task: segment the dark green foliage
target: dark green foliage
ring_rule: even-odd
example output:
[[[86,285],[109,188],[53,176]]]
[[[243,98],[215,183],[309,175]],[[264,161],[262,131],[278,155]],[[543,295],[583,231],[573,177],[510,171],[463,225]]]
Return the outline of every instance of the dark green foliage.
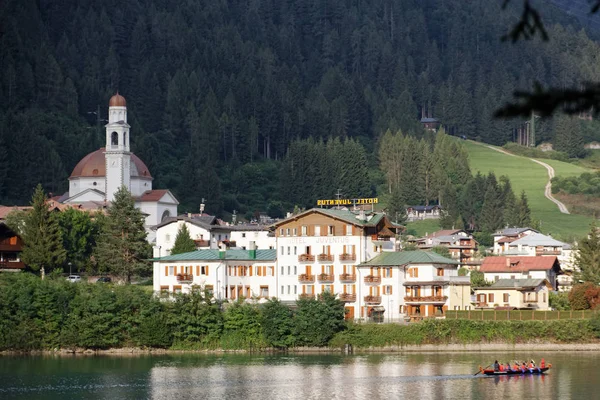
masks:
[[[171,250],[172,255],[184,253],[194,251],[196,250],[196,246],[190,235],[189,231],[186,224],[182,224],[178,230],[175,240],[173,248]]]
[[[597,290],[597,285],[591,282],[580,284],[575,284],[569,293],[568,297],[570,306],[572,310],[587,310],[592,308],[591,298],[590,294],[595,295]]]
[[[268,346],[282,349],[290,347],[294,345],[294,339],[293,331],[294,327],[293,314],[290,308],[283,304],[277,299],[273,298],[263,305],[262,310],[262,317],[261,324],[265,340]]]
[[[36,188],[31,201],[32,209],[22,215],[22,219],[10,228],[19,233],[24,242],[24,246],[21,256],[25,264],[30,268],[43,274],[61,266],[65,260],[66,252],[63,246],[58,220],[58,214],[52,212],[48,203],[46,195],[40,183]]]
[[[261,322],[261,313],[258,305],[246,303],[241,299],[227,307],[223,315],[223,332],[221,340],[221,347],[227,349],[255,349],[265,347],[263,329]]]
[[[578,268],[574,278],[578,281],[582,281],[594,284],[600,284],[600,231],[593,222],[589,234],[578,242],[577,247],[578,252],[575,257],[575,263]]]
[[[552,192],[554,193],[565,192],[569,194],[583,194],[592,197],[600,197],[600,172],[590,173],[586,172],[577,177],[556,177],[552,179]]]
[[[553,309],[559,311],[566,311],[571,309],[569,301],[569,292],[549,292],[549,306]]]
[[[187,295],[178,295],[173,305],[170,315],[170,320],[169,324],[173,333],[175,347],[192,348],[217,348],[223,329],[223,315],[218,304],[213,302],[199,290],[196,290]]]
[[[133,199],[127,190],[123,187],[118,190],[110,207],[106,219],[102,225],[95,252],[95,256],[98,270],[116,275],[128,283],[134,274],[144,275],[150,273],[152,267],[146,260],[151,254],[151,248],[146,239],[146,233],[144,229],[144,218],[140,210],[135,208]]]
[[[345,315],[344,303],[339,300],[332,294],[325,292],[316,299],[300,299],[297,303],[298,307],[294,317],[294,334],[296,341],[296,345],[305,346],[326,346],[336,333],[345,329],[344,315]]]
[[[566,153],[571,158],[585,157],[585,153],[583,136],[580,123],[575,117],[561,115],[556,117],[554,120],[554,138],[553,142],[555,150]]]
[[[103,218],[100,214],[92,216],[88,213],[71,208],[57,214],[59,224],[62,238],[63,246],[66,251],[66,262],[70,262],[76,270],[85,269],[90,266],[91,261],[90,259],[97,241],[100,229],[100,225]]]
[[[485,280],[483,272],[477,271],[471,271],[470,275],[471,287],[473,288],[480,287],[484,287],[491,286],[492,282]]]
[[[451,255],[449,250],[448,247],[444,246],[435,246],[431,248],[431,252],[432,251],[447,258],[451,258]]]

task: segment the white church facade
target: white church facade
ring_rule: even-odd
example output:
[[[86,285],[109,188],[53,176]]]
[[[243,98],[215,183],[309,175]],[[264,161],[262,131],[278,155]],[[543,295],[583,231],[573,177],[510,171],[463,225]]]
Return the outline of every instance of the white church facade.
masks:
[[[177,216],[177,208],[178,202],[174,195],[168,190],[153,190],[152,185],[153,178],[144,162],[130,151],[130,126],[127,122],[127,110],[125,98],[117,93],[109,100],[108,122],[105,126],[106,130],[106,142],[105,146],[85,156],[74,168],[69,179],[69,192],[58,201],[63,203],[76,204],[86,204],[90,207],[103,207],[112,201],[117,190],[122,186],[128,189],[134,198],[136,207],[140,209],[145,216],[145,227],[148,234],[148,240],[153,243],[155,232],[149,228],[172,216]]]

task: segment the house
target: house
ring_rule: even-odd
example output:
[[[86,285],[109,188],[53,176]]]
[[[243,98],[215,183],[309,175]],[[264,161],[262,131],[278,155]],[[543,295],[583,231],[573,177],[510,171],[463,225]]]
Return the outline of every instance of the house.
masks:
[[[326,291],[340,294],[340,298],[346,303],[347,318],[354,319],[363,303],[357,292],[357,284],[360,285],[360,278],[357,279],[357,265],[373,258],[382,252],[395,250],[396,232],[404,228],[391,222],[385,214],[380,212],[354,211],[339,209],[314,208],[277,222],[273,226],[277,242],[278,293],[276,297],[285,302],[293,302],[302,297],[313,297]]]
[[[25,265],[21,260],[21,255],[23,244],[22,239],[6,225],[4,221],[0,220],[0,272],[17,272],[25,269]]]
[[[235,247],[245,250],[249,249],[251,241],[255,243],[257,249],[272,249],[276,248],[276,240],[274,232],[270,229],[268,225],[249,223],[230,225],[230,238],[231,242],[235,243]]]
[[[496,282],[502,279],[544,279],[548,281],[553,290],[557,290],[557,275],[563,274],[557,256],[491,256],[485,258],[479,270],[484,273],[484,279],[492,282]]]
[[[476,257],[478,243],[473,237],[464,230],[456,229],[451,230],[441,230],[421,238],[410,240],[415,243],[419,249],[425,250],[429,250],[435,247],[439,246],[448,248],[451,258],[458,260],[459,264],[469,269],[475,269],[479,266],[480,262]]]
[[[466,283],[464,278],[458,280],[458,264],[456,260],[446,258],[434,252],[422,251],[416,251],[390,252],[382,253],[370,261],[362,263],[358,266],[359,278],[364,278],[360,282],[358,297],[361,317],[369,317],[377,320],[378,314],[382,314],[380,320],[392,320],[404,319],[414,321],[429,317],[443,317],[450,305],[450,299],[452,295],[450,281],[462,284]],[[460,299],[462,291],[454,293],[454,301],[458,304],[470,304],[470,290],[468,288],[466,298]]]
[[[471,282],[469,276],[450,276],[448,290],[449,294],[448,305],[448,309],[453,310],[467,310],[471,309]]]
[[[501,252],[499,254],[507,256],[557,256],[561,269],[565,274],[560,276],[560,280],[559,290],[570,290],[572,286],[572,275],[576,268],[574,263],[575,251],[570,244],[559,241],[549,236],[534,232],[512,241],[501,248]]]
[[[499,279],[490,286],[486,287],[475,288],[476,308],[492,308],[501,307],[521,309],[544,310],[549,310],[549,291],[552,290],[552,286],[548,280],[544,279]]]
[[[427,117],[422,117],[420,121],[424,128],[425,129],[433,132],[437,131],[440,125],[439,121],[435,118]]]
[[[441,207],[438,205],[425,206],[421,205],[415,206],[406,206],[407,220],[411,222],[416,220],[433,219],[439,219],[441,214]]]
[[[508,248],[508,244],[516,240],[533,233],[540,233],[536,230],[528,227],[521,228],[517,227],[509,228],[508,227],[494,233],[492,236],[494,240],[493,253],[496,254],[500,254]]]
[[[276,249],[256,250],[253,245],[249,250],[227,249],[223,247],[219,249],[204,249],[191,252],[155,258],[153,268],[153,288],[155,292],[170,293],[188,293],[194,289],[207,290],[218,300],[235,300],[243,298],[260,298],[265,299],[276,296]]]

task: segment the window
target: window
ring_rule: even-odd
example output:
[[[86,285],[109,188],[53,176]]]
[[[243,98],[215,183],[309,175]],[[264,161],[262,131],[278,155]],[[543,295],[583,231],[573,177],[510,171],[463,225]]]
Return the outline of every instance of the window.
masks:
[[[460,310],[460,306],[456,306],[455,304],[454,309],[455,310]]]
[[[415,278],[419,277],[418,276],[418,268],[416,267],[412,268],[409,268],[409,276]]]
[[[284,246],[282,246],[280,247],[281,255],[284,255]]]
[[[320,232],[321,228],[320,230],[321,227],[319,226],[315,226],[314,231],[315,232],[314,235],[316,236],[320,236],[321,233]]]
[[[242,238],[245,238],[246,237],[246,233],[242,233]]]
[[[174,272],[174,268],[176,267],[172,266],[169,266],[169,276],[173,276],[175,274]]]
[[[496,283],[499,279],[499,276],[496,275],[494,278],[494,279]]]
[[[280,228],[280,236],[284,236],[284,229],[282,228]]]
[[[287,255],[290,255],[291,253],[290,246],[287,246]]]
[[[118,146],[118,133],[116,132],[112,132],[111,135],[111,145],[114,146]]]
[[[488,302],[493,303],[494,301],[494,294],[492,293],[491,292],[488,296]]]
[[[166,234],[165,236],[165,240],[166,242],[170,242],[171,239],[170,234]]]
[[[323,285],[322,289],[322,293],[329,292],[329,293],[333,293],[333,285]]]
[[[174,293],[179,294],[183,293],[182,292],[182,288],[181,285],[174,285],[173,288]]]
[[[294,294],[297,294],[297,285],[294,285]]]
[[[307,234],[307,226],[302,226],[301,229],[301,234],[302,236],[306,236]]]
[[[297,228],[293,228],[293,236],[297,236]]]
[[[267,298],[269,297],[268,288],[268,286],[260,286],[260,297]]]
[[[200,270],[201,275],[208,275],[208,266],[201,266],[201,272]]]
[[[314,285],[306,285],[305,288],[306,292],[304,293],[311,295],[315,293],[314,289]]]
[[[292,254],[297,255],[297,246],[294,246],[294,253]]]
[[[437,268],[437,276],[444,276],[444,269],[442,268]]]
[[[286,235],[289,236],[290,236],[290,228],[287,228],[286,231]]]
[[[542,302],[546,302],[546,294],[545,291],[542,295]]]
[[[284,266],[281,266],[281,275],[284,275]]]
[[[514,280],[515,279],[515,275],[511,275],[510,278],[510,279]]]
[[[290,275],[291,273],[291,266],[288,266],[287,269],[287,274]]]
[[[169,290],[169,286],[165,286],[161,285],[160,288],[160,293],[163,295],[168,294]]]
[[[504,303],[508,303],[509,301],[509,295],[508,293],[504,293],[503,296],[503,301]]]
[[[212,297],[214,296],[214,290],[213,285],[205,285],[205,290],[211,298]]]
[[[384,268],[383,273],[384,278],[392,278],[392,268],[388,267],[386,268]]]
[[[290,294],[291,293],[290,289],[290,285],[287,285],[287,294]]]
[[[346,235],[352,235],[352,225],[348,224],[347,226],[346,224]]]
[[[294,266],[294,275],[297,275],[297,266]]]
[[[383,294],[386,295],[391,295],[392,293],[392,286],[390,285],[384,285],[383,288]]]
[[[439,286],[433,286],[433,292],[434,296],[442,296],[442,288]]]
[[[328,228],[328,235],[330,236],[334,236],[335,234],[335,227],[333,225],[329,225]]]

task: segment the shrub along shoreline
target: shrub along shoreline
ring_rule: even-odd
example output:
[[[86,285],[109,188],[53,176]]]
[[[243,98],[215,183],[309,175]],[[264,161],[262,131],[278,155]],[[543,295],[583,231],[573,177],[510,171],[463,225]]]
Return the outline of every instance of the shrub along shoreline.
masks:
[[[430,349],[434,351],[461,351],[449,349],[474,348],[493,343],[513,349],[518,345],[526,343],[579,344],[596,344],[600,335],[600,318],[544,321],[511,321],[429,320],[407,325],[385,324],[357,324],[344,322],[344,304],[328,294],[317,300],[299,300],[294,310],[274,299],[262,304],[242,302],[219,305],[200,292],[168,299],[159,298],[137,286],[71,283],[62,278],[41,280],[32,274],[0,274],[0,352],[30,352],[67,353],[87,351],[91,353],[116,353],[198,351],[220,352],[225,351],[280,351],[303,352],[338,351],[349,344],[357,351],[388,351]]]

